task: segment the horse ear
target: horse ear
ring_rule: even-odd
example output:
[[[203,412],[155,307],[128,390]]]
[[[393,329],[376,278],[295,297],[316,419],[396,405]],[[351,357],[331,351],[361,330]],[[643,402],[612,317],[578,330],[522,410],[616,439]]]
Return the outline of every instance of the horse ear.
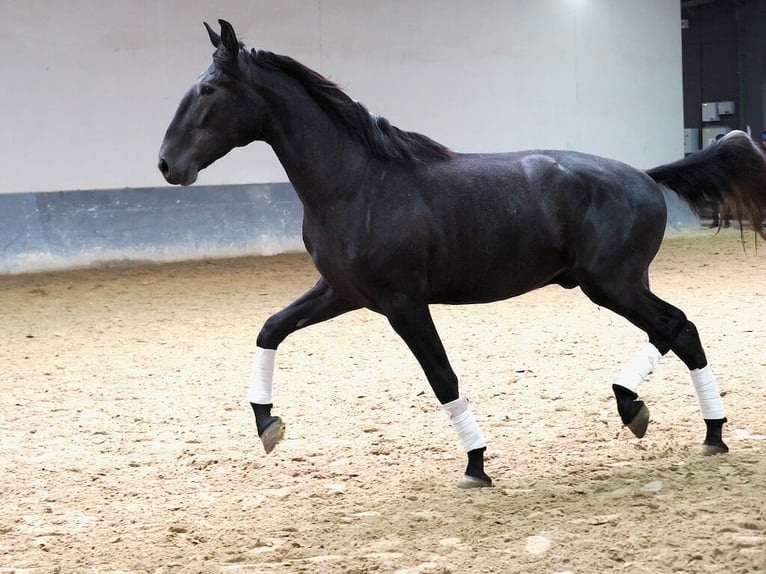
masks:
[[[217,48],[221,42],[221,37],[209,26],[207,22],[203,22],[213,46]]]
[[[237,57],[239,50],[239,42],[236,36],[236,34],[231,24],[224,20],[219,19],[219,23],[221,27],[221,40],[230,57],[235,58]]]

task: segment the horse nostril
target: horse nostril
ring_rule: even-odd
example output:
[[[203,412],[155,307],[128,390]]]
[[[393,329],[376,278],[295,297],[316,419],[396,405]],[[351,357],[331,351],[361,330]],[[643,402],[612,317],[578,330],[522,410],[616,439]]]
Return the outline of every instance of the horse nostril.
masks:
[[[159,163],[158,165],[159,169],[164,176],[167,177],[170,171],[170,170],[169,166],[164,158],[160,158]]]

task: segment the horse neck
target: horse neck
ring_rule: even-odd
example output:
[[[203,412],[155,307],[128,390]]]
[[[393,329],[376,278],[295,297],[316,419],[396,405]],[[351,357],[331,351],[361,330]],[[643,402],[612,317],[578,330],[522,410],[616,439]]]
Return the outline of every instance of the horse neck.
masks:
[[[270,120],[266,142],[271,145],[304,206],[308,211],[317,212],[328,209],[337,201],[344,201],[359,188],[358,184],[371,157],[366,148],[333,120],[296,81],[287,78],[280,82],[282,89],[272,90],[268,98],[270,105]]]

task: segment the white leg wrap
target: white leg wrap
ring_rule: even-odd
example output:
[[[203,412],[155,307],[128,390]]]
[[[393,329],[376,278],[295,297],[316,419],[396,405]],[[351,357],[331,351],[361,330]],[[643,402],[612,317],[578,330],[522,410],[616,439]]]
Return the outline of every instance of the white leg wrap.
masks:
[[[459,439],[464,450],[466,452],[486,446],[486,441],[484,436],[479,428],[473,415],[468,405],[467,399],[461,396],[456,400],[442,405],[448,415],[453,428],[457,431]]]
[[[640,384],[655,368],[659,362],[661,354],[657,348],[651,343],[647,343],[639,349],[624,366],[613,382],[636,393]]]
[[[690,371],[691,379],[697,395],[699,406],[703,419],[720,419],[725,418],[725,410],[713,373],[708,365],[703,368]]]
[[[253,362],[249,389],[247,397],[249,402],[257,404],[272,404],[272,389],[275,358],[276,351],[257,347]]]

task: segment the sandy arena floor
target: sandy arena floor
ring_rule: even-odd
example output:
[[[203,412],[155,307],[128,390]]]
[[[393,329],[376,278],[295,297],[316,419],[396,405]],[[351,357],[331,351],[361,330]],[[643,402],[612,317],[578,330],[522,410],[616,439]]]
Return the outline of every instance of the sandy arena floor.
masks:
[[[685,311],[697,325],[725,397],[730,422],[724,431],[732,453],[707,459],[698,453],[704,430],[686,370],[677,358],[667,355],[641,389],[653,415],[646,439],[638,441],[621,427],[610,390],[612,375],[646,338],[623,319],[590,303],[580,292],[551,287],[497,305],[434,308],[434,316],[463,387],[489,441],[488,471],[496,481],[495,488],[460,492],[454,486],[465,464],[456,437],[414,360],[381,316],[360,311],[294,334],[279,349],[274,411],[287,421],[287,439],[268,457],[263,453],[245,396],[256,335],[263,321],[313,284],[317,276],[305,255],[82,271],[0,278],[0,362],[3,379],[0,414],[0,573],[136,572],[479,573],[766,573],[766,245],[755,254],[751,233],[744,253],[737,230],[667,239],[652,269],[653,290]]]

